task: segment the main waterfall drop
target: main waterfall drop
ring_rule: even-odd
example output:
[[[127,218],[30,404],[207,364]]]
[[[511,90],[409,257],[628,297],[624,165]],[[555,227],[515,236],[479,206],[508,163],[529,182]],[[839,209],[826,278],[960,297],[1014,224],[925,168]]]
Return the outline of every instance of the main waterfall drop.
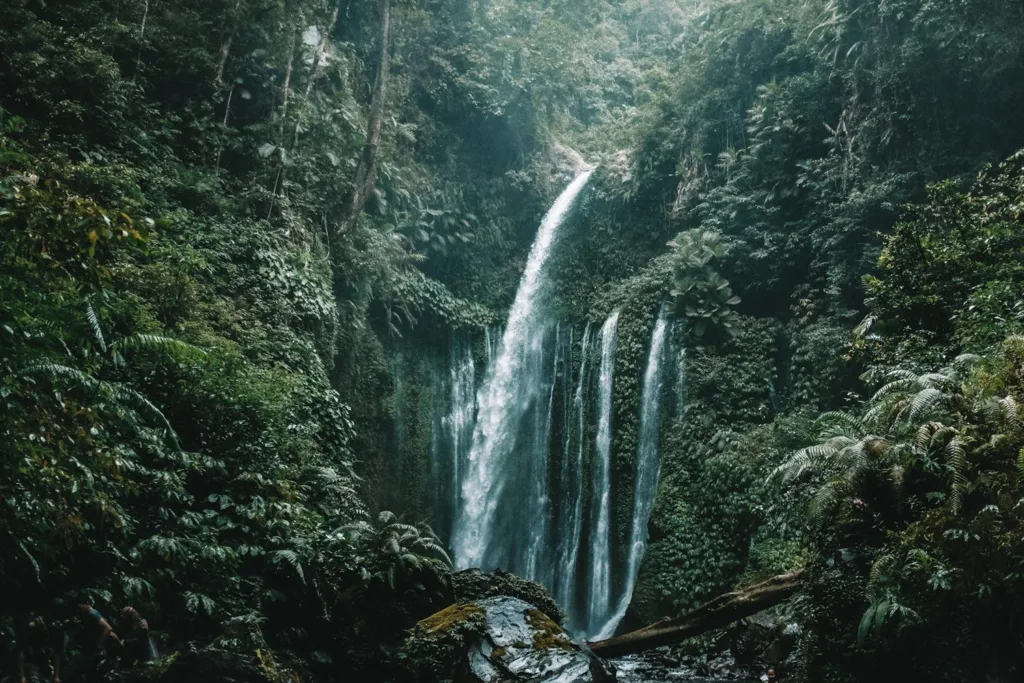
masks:
[[[546,488],[538,491],[537,482],[545,482],[549,459],[548,444],[542,442],[550,430],[550,408],[554,378],[549,375],[551,358],[547,352],[552,342],[554,326],[542,310],[544,273],[559,228],[593,173],[589,170],[579,175],[555,202],[541,224],[533,246],[495,358],[478,393],[476,423],[462,481],[460,505],[456,512],[452,543],[457,564],[461,567],[503,568],[520,572],[528,578],[548,578],[538,576],[547,539],[537,537],[546,533],[550,502]],[[544,529],[530,529],[541,515],[545,518]]]

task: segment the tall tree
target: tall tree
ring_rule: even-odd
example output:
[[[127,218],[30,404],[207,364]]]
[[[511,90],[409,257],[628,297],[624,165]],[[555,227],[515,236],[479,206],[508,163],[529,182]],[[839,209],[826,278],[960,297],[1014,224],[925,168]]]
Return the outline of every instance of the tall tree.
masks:
[[[378,0],[378,10],[380,21],[379,54],[378,68],[371,103],[366,142],[357,169],[352,192],[343,212],[337,228],[337,234],[345,234],[352,228],[359,217],[376,182],[377,170],[377,154],[382,132],[385,102],[387,97],[390,63],[389,49],[391,0]]]

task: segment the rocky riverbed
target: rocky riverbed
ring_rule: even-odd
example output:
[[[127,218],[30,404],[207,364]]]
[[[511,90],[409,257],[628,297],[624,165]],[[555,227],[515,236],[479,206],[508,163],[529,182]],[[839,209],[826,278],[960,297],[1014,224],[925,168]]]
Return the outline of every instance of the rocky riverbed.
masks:
[[[727,657],[708,659],[695,657],[674,658],[666,653],[657,651],[614,660],[610,663],[615,667],[617,683],[661,683],[676,682],[699,683],[758,683],[759,679],[746,672],[736,671],[735,661]]]

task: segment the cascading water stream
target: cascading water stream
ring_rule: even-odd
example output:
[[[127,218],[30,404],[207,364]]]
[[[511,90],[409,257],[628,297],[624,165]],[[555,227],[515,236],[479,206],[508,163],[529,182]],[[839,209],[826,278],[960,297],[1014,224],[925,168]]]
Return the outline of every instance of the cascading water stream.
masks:
[[[519,437],[524,423],[532,419],[534,426],[546,419],[538,416],[540,412],[548,412],[551,388],[544,376],[544,341],[552,327],[541,311],[545,266],[548,262],[557,231],[590,178],[592,171],[586,171],[576,178],[556,201],[542,222],[533,246],[494,361],[488,369],[484,384],[478,394],[477,417],[465,473],[461,486],[462,495],[456,516],[453,544],[457,566],[527,570],[524,559],[531,542],[520,534],[532,517],[521,502],[510,498],[523,483],[536,475],[540,463],[527,461],[537,453],[539,444],[522,443]],[[545,463],[549,444],[543,444]],[[531,501],[531,505],[541,505],[544,501]],[[513,490],[510,494],[506,487],[510,483]]]
[[[611,597],[611,475],[612,405],[614,378],[614,368],[619,312],[615,310],[605,322],[601,331],[601,360],[597,399],[598,403],[598,427],[592,471],[592,499],[590,533],[589,593],[587,608],[587,633],[596,634],[601,630],[609,616]]]
[[[663,360],[668,330],[668,322],[663,308],[654,327],[644,379],[642,398],[639,437],[636,461],[636,474],[633,511],[625,589],[614,614],[597,633],[596,639],[604,639],[612,636],[625,614],[631,601],[647,540],[647,526],[655,501],[660,466],[659,449],[661,402],[663,375]]]
[[[449,489],[451,510],[457,510],[460,505],[460,487],[468,456],[468,448],[471,442],[476,410],[476,388],[475,369],[472,348],[469,344],[456,342],[452,347],[450,378],[450,409],[444,424],[451,455],[452,469]]]
[[[561,560],[556,598],[572,619],[574,615],[572,609],[576,592],[576,580],[582,530],[584,457],[586,398],[585,392],[588,375],[588,362],[592,333],[589,323],[585,329],[581,344],[581,354],[579,378],[572,400],[572,410],[576,429],[577,447],[573,461],[571,447],[571,427],[568,419],[565,426],[566,434],[562,482],[562,488],[565,498],[560,554]]]

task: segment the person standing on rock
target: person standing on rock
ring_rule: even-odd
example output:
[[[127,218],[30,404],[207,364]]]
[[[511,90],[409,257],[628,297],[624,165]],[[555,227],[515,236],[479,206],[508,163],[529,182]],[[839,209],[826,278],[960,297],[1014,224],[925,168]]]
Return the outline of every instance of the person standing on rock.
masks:
[[[153,649],[147,620],[143,618],[134,607],[126,606],[120,612],[120,622],[119,629],[128,635],[121,641],[123,646],[121,655],[123,663],[130,667],[140,663],[150,661],[153,657]]]

